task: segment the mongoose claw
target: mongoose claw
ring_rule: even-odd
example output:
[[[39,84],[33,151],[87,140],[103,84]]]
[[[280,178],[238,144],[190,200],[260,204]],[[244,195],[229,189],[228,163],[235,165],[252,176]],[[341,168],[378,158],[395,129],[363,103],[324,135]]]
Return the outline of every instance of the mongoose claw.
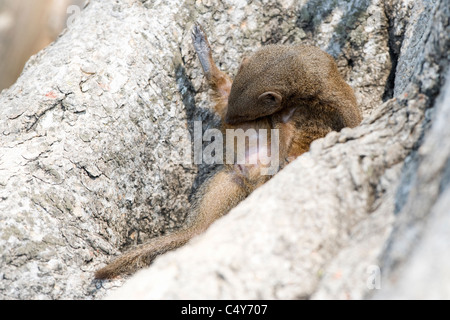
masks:
[[[194,47],[198,55],[203,56],[207,56],[210,52],[210,46],[208,42],[206,34],[200,24],[196,23],[193,28],[192,30],[191,37]]]

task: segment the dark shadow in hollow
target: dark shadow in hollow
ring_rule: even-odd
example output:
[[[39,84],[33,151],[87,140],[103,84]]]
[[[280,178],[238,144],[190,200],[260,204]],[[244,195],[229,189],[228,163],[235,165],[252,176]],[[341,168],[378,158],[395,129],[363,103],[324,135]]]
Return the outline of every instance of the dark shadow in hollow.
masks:
[[[349,41],[349,37],[350,31],[355,29],[358,26],[359,20],[366,12],[371,2],[370,0],[362,0],[360,1],[352,1],[351,5],[348,10],[343,13],[343,17],[333,31],[333,35],[328,46],[325,50],[336,58],[342,53],[342,50],[334,53],[333,46],[336,42],[341,50]],[[312,39],[318,31],[318,28],[322,22],[326,21],[331,18],[332,12],[339,7],[337,1],[330,3],[325,3],[329,6],[324,7],[323,1],[319,0],[311,0],[299,9],[296,22],[296,26],[303,29]],[[354,42],[349,45],[355,46]],[[314,15],[310,14],[314,11]]]
[[[185,68],[181,63],[175,67],[175,74],[178,90],[182,97],[183,103],[186,109],[188,130],[193,140],[195,138],[194,125],[195,121],[200,121],[202,124],[202,130],[201,134],[202,136],[207,129],[214,128],[219,128],[220,124],[220,121],[216,115],[210,110],[197,108],[195,102],[195,89],[186,72]],[[189,199],[192,203],[192,198],[200,186],[214,173],[221,168],[221,165],[213,164],[206,164],[202,161],[198,166],[198,171],[190,192]],[[192,161],[194,161],[194,140],[192,141]],[[202,143],[202,152],[204,147],[203,140],[201,141],[196,141],[195,143]]]
[[[362,1],[353,1],[346,12],[344,12],[343,17],[333,31],[333,35],[326,49],[325,50],[336,58],[343,54],[342,48],[349,45],[355,52],[363,48],[358,48],[358,44],[351,41],[350,32],[358,27],[360,20],[366,12],[371,3],[371,0],[364,0]],[[337,7],[339,3],[335,2],[322,10],[316,10],[323,6],[323,2],[319,0],[310,0],[299,10],[296,23],[297,27],[301,28],[307,33],[309,37],[313,38],[320,24],[330,18],[331,14]],[[395,35],[392,14],[388,7],[384,7],[384,13],[388,21],[388,44],[391,63],[391,68],[390,73],[386,82],[382,101],[386,101],[393,97],[396,71],[400,50],[403,40],[404,34],[399,35]],[[356,57],[345,57],[348,63],[349,68],[353,68]],[[311,15],[311,12],[320,12],[316,15]],[[340,51],[335,53],[335,45]]]
[[[404,31],[399,35],[395,35],[394,24],[394,17],[393,19],[394,12],[389,11],[385,6],[385,14],[388,20],[388,28],[389,38],[388,42],[390,59],[391,59],[391,68],[390,73],[387,80],[384,93],[382,98],[383,102],[393,98],[394,94],[396,71],[399,57],[401,48],[404,38]]]

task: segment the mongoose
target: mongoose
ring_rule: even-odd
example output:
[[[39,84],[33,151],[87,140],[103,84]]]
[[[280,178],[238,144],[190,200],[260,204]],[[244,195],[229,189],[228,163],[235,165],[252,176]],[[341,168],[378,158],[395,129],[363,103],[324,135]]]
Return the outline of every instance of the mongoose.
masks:
[[[332,131],[338,131],[345,127],[355,127],[360,123],[361,117],[352,88],[342,78],[332,57],[318,48],[304,45],[271,45],[263,47],[250,57],[244,59],[233,82],[225,73],[221,72],[213,61],[211,48],[204,31],[201,26],[195,24],[192,34],[192,40],[206,78],[212,90],[212,97],[215,102],[214,110],[222,120],[222,131],[225,135],[228,129],[279,129],[279,165],[276,171],[280,170],[289,162],[308,150],[312,141]],[[111,278],[124,273],[131,273],[142,267],[147,266],[158,255],[183,245],[193,237],[203,232],[217,219],[225,214],[243,200],[255,189],[270,179],[271,175],[260,174],[265,165],[258,161],[252,164],[227,164],[200,187],[191,210],[192,222],[186,227],[177,232],[154,239],[124,254],[110,264],[96,272],[95,277],[100,279]],[[262,152],[258,146],[251,150],[248,146],[245,154],[246,160]]]

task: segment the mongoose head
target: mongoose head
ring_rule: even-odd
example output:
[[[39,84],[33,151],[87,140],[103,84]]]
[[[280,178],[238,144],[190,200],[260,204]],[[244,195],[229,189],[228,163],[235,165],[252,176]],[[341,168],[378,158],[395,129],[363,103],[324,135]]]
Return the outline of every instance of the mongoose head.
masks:
[[[281,110],[287,106],[288,100],[297,90],[298,79],[294,79],[300,70],[298,58],[298,47],[279,45],[270,45],[262,48],[248,58],[244,59],[236,76],[233,82],[228,102],[228,107],[225,121],[229,124],[235,124],[254,120],[258,118],[273,114]]]

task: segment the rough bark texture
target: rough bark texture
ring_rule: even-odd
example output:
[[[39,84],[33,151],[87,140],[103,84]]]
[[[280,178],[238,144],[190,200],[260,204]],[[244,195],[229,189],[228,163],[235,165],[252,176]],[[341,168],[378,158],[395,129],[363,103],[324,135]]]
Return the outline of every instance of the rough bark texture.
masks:
[[[311,151],[300,157],[194,241],[182,248],[158,258],[149,269],[143,270],[110,294],[109,298],[338,298],[431,297],[450,297],[448,288],[443,288],[450,264],[446,255],[450,170],[449,132],[450,84],[444,85],[449,63],[450,5],[446,0],[426,1],[373,0],[333,1],[223,1],[205,0],[180,3],[160,1],[91,1],[79,19],[55,43],[32,59],[15,85],[0,95],[0,298],[101,298],[124,280],[93,282],[92,271],[127,245],[167,232],[184,223],[189,195],[210,168],[181,162],[173,156],[180,150],[190,150],[190,142],[182,138],[192,131],[193,120],[204,120],[206,125],[213,125],[206,86],[190,42],[190,26],[199,20],[207,31],[219,66],[234,75],[242,57],[267,43],[308,43],[318,45],[336,57],[341,73],[353,87],[366,120],[355,129],[333,133],[313,143]],[[379,285],[378,270],[381,270],[381,290],[370,290]],[[415,278],[422,279],[412,287]]]

